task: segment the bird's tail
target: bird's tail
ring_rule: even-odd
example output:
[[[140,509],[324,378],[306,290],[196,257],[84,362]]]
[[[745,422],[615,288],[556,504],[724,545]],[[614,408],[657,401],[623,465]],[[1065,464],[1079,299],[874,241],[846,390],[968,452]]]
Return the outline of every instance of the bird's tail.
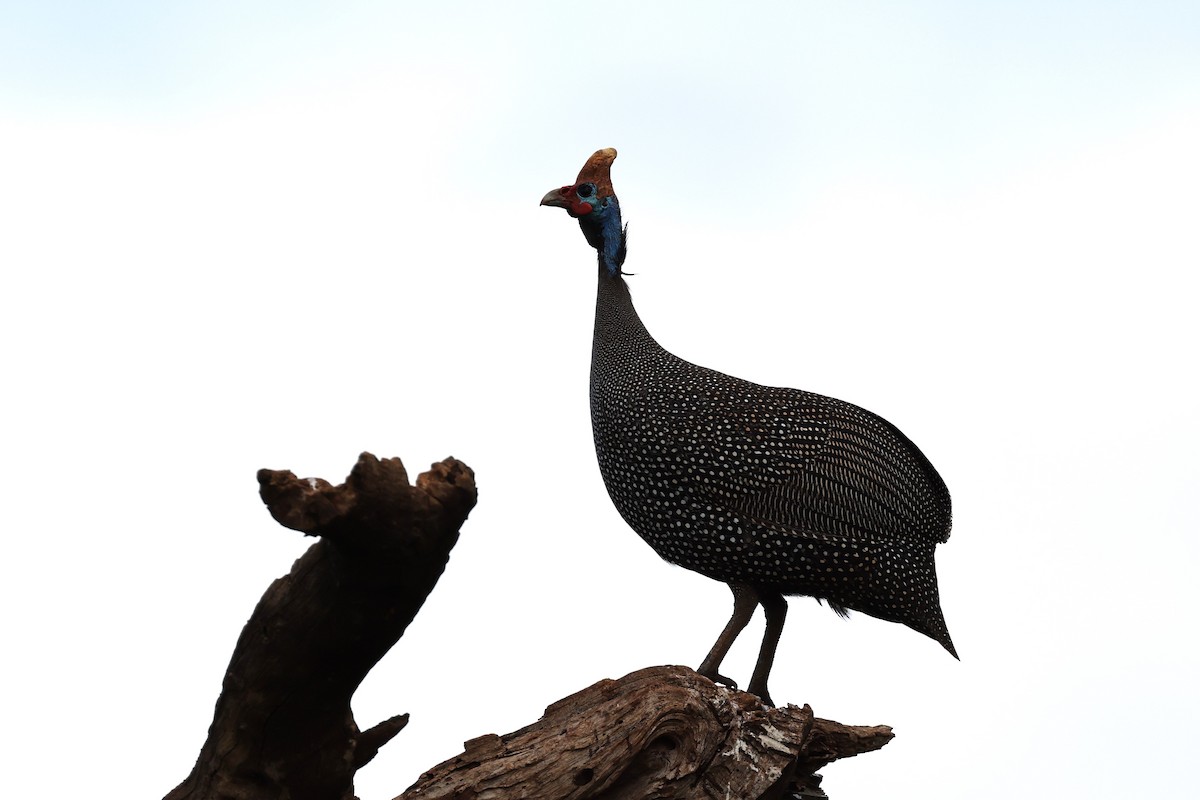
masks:
[[[939,604],[935,606],[921,631],[942,645],[951,655],[960,660],[950,636]]]

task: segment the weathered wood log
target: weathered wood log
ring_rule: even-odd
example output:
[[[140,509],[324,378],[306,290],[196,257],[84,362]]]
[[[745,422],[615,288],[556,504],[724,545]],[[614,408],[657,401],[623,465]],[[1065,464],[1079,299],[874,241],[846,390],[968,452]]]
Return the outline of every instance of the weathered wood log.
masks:
[[[270,585],[242,632],[226,673],[207,739],[191,774],[167,796],[167,800],[234,798],[241,800],[351,800],[354,774],[403,728],[408,715],[398,715],[360,732],[350,708],[350,698],[368,672],[399,639],[442,574],[463,522],[477,500],[473,472],[453,458],[434,465],[412,485],[399,458],[380,460],[364,452],[344,484],[336,487],[321,479],[299,479],[289,471],[259,471],[260,495],[279,524],[321,538],[293,566],[291,572]]]
[[[688,668],[667,666],[644,669],[617,680],[603,680],[548,707],[539,722],[504,736],[491,734],[467,741],[464,753],[429,770],[397,800],[543,800],[641,800],[646,799],[823,797],[815,770],[834,760],[878,749],[893,737],[887,726],[857,727],[814,718],[810,707],[767,708],[754,695],[717,685]]]

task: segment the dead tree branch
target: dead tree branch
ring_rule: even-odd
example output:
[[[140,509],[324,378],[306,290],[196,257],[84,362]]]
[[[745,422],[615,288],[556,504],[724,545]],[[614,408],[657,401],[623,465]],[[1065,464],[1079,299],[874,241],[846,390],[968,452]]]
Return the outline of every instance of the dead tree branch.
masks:
[[[655,667],[638,671],[618,680],[605,680],[551,705],[537,723],[504,736],[486,735],[467,742],[464,753],[429,770],[397,800],[464,800],[477,797],[495,800],[593,800],[694,799],[823,797],[815,770],[831,761],[878,749],[893,737],[887,726],[857,727],[814,718],[810,707],[765,708],[756,696],[716,685],[685,667]]]
[[[289,471],[259,471],[260,494],[273,517],[284,526],[321,538],[293,566],[291,572],[270,585],[242,632],[228,667],[207,739],[190,776],[167,796],[167,800],[239,799],[348,800],[353,797],[353,774],[406,725],[407,715],[398,715],[361,732],[350,709],[350,699],[367,673],[400,638],[441,575],[462,524],[477,500],[473,472],[458,460],[446,459],[419,476],[413,487],[399,458],[380,460],[364,452],[345,483],[336,487],[321,479],[299,479]]]

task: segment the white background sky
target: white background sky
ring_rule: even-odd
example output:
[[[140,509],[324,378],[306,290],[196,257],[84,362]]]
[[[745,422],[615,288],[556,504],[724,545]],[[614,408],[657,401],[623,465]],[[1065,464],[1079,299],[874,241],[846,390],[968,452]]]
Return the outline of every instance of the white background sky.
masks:
[[[257,498],[256,469],[270,466],[340,482],[361,450],[403,458],[413,475],[450,454],[476,469],[481,498],[427,607],[354,698],[360,725],[409,711],[412,724],[358,777],[363,800],[390,798],[471,737],[530,724],[548,703],[603,678],[666,662],[696,666],[729,614],[725,587],[659,561],[611,509],[593,460],[586,392],[595,280],[593,255],[566,214],[536,205],[601,146],[619,148],[613,179],[630,227],[633,296],[650,330],[680,356],[760,382],[806,388],[864,405],[901,426],[937,465],[955,497],[955,534],[937,553],[944,608],[962,663],[910,630],[857,615],[846,623],[808,599],[794,599],[772,680],[773,695],[849,723],[894,725],[898,738],[882,751],[824,771],[834,798],[1181,797],[1193,790],[1197,678],[1197,268],[1200,264],[1200,6],[1193,2],[541,3],[4,3],[0,9],[0,331],[3,337],[4,635],[4,796],[73,796],[118,786],[127,797],[160,797],[187,774],[202,743],[233,643],[259,596],[312,542],[273,523]],[[762,625],[757,619],[726,665],[747,681]]]

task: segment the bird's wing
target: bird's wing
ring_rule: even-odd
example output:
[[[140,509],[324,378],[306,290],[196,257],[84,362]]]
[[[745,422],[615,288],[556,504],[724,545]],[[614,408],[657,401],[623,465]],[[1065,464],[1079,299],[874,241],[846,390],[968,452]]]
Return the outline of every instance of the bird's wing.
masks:
[[[946,542],[950,531],[950,499],[944,483],[930,463],[905,435],[885,420],[852,404],[797,390],[772,388],[753,394],[753,399],[734,398],[708,406],[721,422],[713,424],[717,434],[708,438],[708,461],[722,477],[706,487],[724,507],[764,525],[808,535],[860,538],[892,537],[933,542]],[[740,465],[722,470],[723,463]]]
[[[606,427],[615,444],[633,457],[672,473],[698,495],[762,525],[807,536],[896,538],[914,541],[944,542],[950,534],[950,499],[946,487],[929,461],[905,435],[885,420],[859,406],[801,390],[761,386],[684,362],[684,369],[675,369],[669,382],[642,381],[638,392],[622,406],[608,411],[614,415]]]

